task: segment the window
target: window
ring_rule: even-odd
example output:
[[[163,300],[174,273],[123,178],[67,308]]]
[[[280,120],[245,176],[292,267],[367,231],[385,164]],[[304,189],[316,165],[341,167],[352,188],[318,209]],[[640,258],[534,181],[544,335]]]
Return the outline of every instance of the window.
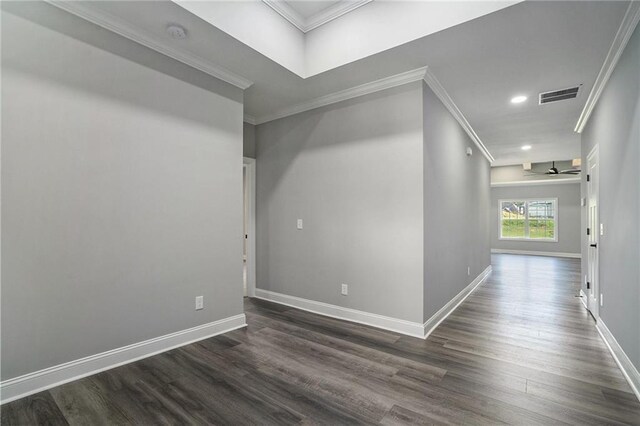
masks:
[[[499,200],[500,212],[500,239],[521,240],[557,241],[557,199],[533,199],[529,200]]]

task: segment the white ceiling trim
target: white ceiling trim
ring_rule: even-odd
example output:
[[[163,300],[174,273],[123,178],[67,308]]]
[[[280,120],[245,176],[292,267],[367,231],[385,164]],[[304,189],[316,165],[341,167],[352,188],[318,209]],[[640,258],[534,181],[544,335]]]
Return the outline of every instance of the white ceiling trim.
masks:
[[[261,124],[332,104],[417,81],[424,80],[462,127],[487,160],[491,163],[495,160],[449,95],[427,66],[416,69],[333,93],[283,109],[274,113],[254,118],[248,115],[244,116],[255,120],[255,124]]]
[[[283,1],[269,0],[261,0],[266,4],[297,28],[302,32],[306,32],[309,30],[305,30],[306,26],[306,22],[305,18],[300,15],[296,11]]]
[[[274,10],[298,29],[304,33],[308,32],[364,5],[373,0],[365,0],[343,1],[325,9],[306,19],[299,14],[290,6],[283,1],[279,0],[264,0],[262,1]]]
[[[423,78],[426,83],[432,90],[458,122],[479,149],[486,159],[492,164],[495,160],[487,148],[483,143],[457,106],[432,72],[427,67]]]
[[[255,125],[256,125],[256,118],[253,116],[245,113],[243,116],[243,121],[250,124]]]
[[[413,82],[423,80],[427,67],[420,68],[364,84],[313,99],[281,110],[274,113],[256,117],[256,124],[261,124],[278,119],[314,109],[372,93]]]
[[[547,185],[570,184],[579,184],[582,178],[578,177],[576,178],[566,178],[554,179],[536,180],[520,181],[498,182],[492,182],[490,187],[500,187],[523,186],[534,186]]]
[[[631,1],[612,44],[603,64],[576,125],[574,131],[580,134],[586,125],[614,69],[632,34],[640,19],[640,2],[636,1]]]
[[[307,28],[305,32],[310,31],[358,8],[372,1],[373,0],[355,0],[353,1],[349,1],[338,3],[314,15],[307,20]]]
[[[243,90],[251,86],[253,82],[190,52],[180,51],[166,44],[156,36],[137,27],[132,24],[94,7],[89,6],[90,2],[72,1],[44,0],[61,9],[129,39],[217,78]]]

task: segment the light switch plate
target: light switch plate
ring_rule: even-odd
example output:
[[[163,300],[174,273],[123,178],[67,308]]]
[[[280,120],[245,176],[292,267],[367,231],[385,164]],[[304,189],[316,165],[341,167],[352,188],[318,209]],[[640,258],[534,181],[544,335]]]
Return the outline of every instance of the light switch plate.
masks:
[[[604,227],[602,223],[600,223],[600,235],[603,236],[604,234]]]
[[[303,228],[303,221],[302,219],[298,219],[297,222],[297,228],[298,230],[302,230]]]

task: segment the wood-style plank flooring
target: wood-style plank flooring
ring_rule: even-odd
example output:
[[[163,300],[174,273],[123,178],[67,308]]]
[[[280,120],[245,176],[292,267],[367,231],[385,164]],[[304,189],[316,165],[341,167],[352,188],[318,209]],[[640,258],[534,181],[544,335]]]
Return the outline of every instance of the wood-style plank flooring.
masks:
[[[1,406],[1,425],[26,424],[280,424],[544,424],[640,424],[640,405],[596,332],[593,321],[578,299],[579,260],[529,256],[493,255],[493,272],[488,281],[443,322],[426,341],[253,299],[245,302],[249,328],[238,330],[74,382]]]

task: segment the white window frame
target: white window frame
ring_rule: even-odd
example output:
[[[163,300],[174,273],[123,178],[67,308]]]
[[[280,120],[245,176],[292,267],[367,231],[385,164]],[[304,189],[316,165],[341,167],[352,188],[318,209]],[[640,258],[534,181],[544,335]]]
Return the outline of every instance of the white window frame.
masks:
[[[558,198],[550,197],[541,197],[537,198],[507,198],[498,200],[498,226],[499,240],[510,241],[535,242],[558,242],[559,227],[558,206]],[[526,208],[525,229],[528,231],[529,212],[528,203],[534,201],[553,201],[554,205],[554,220],[555,226],[553,239],[549,238],[536,238],[504,237],[502,235],[502,206],[503,202],[525,202],[527,207]]]

